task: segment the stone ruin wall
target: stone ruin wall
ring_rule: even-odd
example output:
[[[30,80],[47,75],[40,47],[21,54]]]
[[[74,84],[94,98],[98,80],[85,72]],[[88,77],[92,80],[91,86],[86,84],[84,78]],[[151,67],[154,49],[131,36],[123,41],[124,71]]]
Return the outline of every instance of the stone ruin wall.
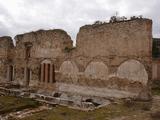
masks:
[[[6,82],[8,75],[7,77],[7,73],[8,65],[12,63],[12,58],[14,54],[14,49],[13,51],[14,47],[13,42],[12,43],[12,38],[7,36],[3,37],[0,37],[0,81],[2,82],[4,79]]]
[[[152,21],[147,19],[142,20],[136,20],[124,22],[99,25],[89,25],[81,27],[79,32],[77,36],[77,43],[76,50],[72,54],[72,58],[69,60],[63,63],[60,69],[62,71],[59,79],[61,83],[59,89],[63,91],[73,92],[81,94],[94,95],[105,97],[122,97],[126,96],[131,97],[136,96],[144,98],[148,98],[150,95],[150,82],[152,74],[151,58],[152,38]],[[68,84],[62,84],[66,82]],[[73,84],[76,85],[74,88]]]
[[[40,31],[28,33],[21,35],[16,36],[16,41],[17,45],[15,48],[15,54],[13,59],[15,67],[15,77],[14,75],[15,82],[19,83],[22,85],[26,85],[25,74],[25,69],[30,67],[31,71],[31,77],[30,81],[29,86],[36,87],[41,89],[78,94],[89,96],[108,97],[124,98],[125,97],[136,97],[144,99],[148,99],[150,96],[150,90],[151,70],[151,59],[152,25],[152,21],[147,19],[139,19],[135,20],[115,23],[108,23],[100,25],[88,25],[81,27],[79,32],[77,36],[77,45],[75,49],[73,48],[71,39],[69,35],[65,32],[61,30]],[[43,62],[50,63],[55,66],[55,83],[45,82],[40,80],[41,72],[39,71],[43,68],[40,67]],[[26,59],[25,56],[26,44],[32,44],[31,50],[31,54],[30,58]]]
[[[160,62],[159,58],[154,58],[152,62],[152,80],[157,81],[159,81],[160,79]]]
[[[30,68],[31,72],[31,77],[29,85],[32,86],[40,87],[40,66],[43,61],[48,60],[55,66],[55,71],[58,71],[60,66],[65,59],[66,55],[65,54],[65,49],[68,48],[72,48],[72,41],[70,37],[65,31],[57,29],[53,30],[46,30],[48,31],[42,30],[25,34],[21,35],[18,35],[15,37],[17,42],[16,49],[15,62],[17,71],[15,79],[17,80],[17,82],[23,85],[27,84],[26,83],[25,76],[25,68]],[[32,45],[30,52],[30,58],[28,59],[26,59],[26,51],[25,44],[28,43]],[[41,86],[44,88],[44,83],[43,82]],[[45,86],[48,87],[47,84]],[[53,87],[52,84],[51,87]]]

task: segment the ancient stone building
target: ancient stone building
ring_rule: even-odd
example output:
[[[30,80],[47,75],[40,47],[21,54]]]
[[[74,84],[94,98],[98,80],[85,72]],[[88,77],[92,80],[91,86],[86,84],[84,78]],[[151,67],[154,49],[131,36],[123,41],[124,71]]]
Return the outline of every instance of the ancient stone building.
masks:
[[[6,37],[0,37],[0,81],[3,82],[8,81],[6,80],[13,81],[14,75],[14,69],[12,63],[13,63],[14,49],[13,51],[14,47],[13,42],[12,43],[12,38],[10,37],[4,36]]]
[[[0,79],[4,82],[13,82],[22,86],[35,88],[39,90],[64,92],[70,94],[77,94],[83,96],[110,97],[121,98],[132,97],[142,99],[150,99],[150,82],[152,78],[152,21],[148,19],[136,19],[122,22],[87,25],[82,27],[81,27],[77,36],[77,40],[76,47],[73,47],[71,38],[65,31],[57,29],[53,30],[41,30],[34,32],[27,33],[15,36],[16,42],[16,46],[11,45],[11,40],[5,38],[1,40],[1,72]]]
[[[43,87],[55,89],[54,83],[57,81],[55,79],[56,75],[56,71],[59,71],[59,68],[62,63],[63,60],[64,62],[66,57],[65,53],[65,49],[70,48],[72,48],[72,42],[70,37],[65,31],[56,29],[55,30],[51,30],[45,31],[42,30],[21,35],[18,35],[15,37],[16,41],[15,53],[16,53],[14,60],[15,60],[16,69],[15,76],[16,82],[20,83],[21,85],[28,86],[34,86],[40,87],[41,84]]]

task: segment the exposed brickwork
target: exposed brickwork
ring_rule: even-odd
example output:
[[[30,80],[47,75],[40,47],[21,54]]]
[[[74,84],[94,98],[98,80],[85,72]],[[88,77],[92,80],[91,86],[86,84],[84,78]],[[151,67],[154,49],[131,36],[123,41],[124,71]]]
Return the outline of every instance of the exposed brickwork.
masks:
[[[151,57],[152,45],[152,21],[148,19],[137,19],[128,21],[113,23],[107,23],[99,25],[88,25],[81,27],[79,32],[77,36],[77,44],[76,48],[73,48],[71,38],[65,31],[57,29],[53,30],[42,30],[34,32],[22,34],[15,37],[16,41],[16,46],[13,50],[9,49],[7,56],[3,55],[2,59],[3,58],[9,58],[4,61],[11,60],[14,67],[14,83],[20,84],[24,86],[28,86],[47,91],[54,91],[67,92],[77,94],[102,97],[106,97],[111,96],[120,98],[127,97],[134,97],[144,99],[150,99],[150,82],[152,78],[152,67],[151,63],[152,61]],[[6,50],[2,50],[2,55],[4,51]],[[100,93],[104,91],[105,93]]]
[[[11,37],[6,36],[4,37],[0,37],[0,81],[5,80],[6,82],[7,78],[7,76],[6,72],[7,74],[7,69],[8,65],[12,64],[13,62],[13,56],[15,55],[14,52],[14,47],[13,42]]]

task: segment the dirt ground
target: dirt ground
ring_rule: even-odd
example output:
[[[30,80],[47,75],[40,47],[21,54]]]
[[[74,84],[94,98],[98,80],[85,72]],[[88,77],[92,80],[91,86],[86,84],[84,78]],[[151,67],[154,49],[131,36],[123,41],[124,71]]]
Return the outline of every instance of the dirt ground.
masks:
[[[157,84],[152,88],[153,97],[152,101],[145,102],[143,101],[136,101],[129,99],[125,99],[112,102],[111,104],[105,107],[101,108],[91,111],[84,111],[73,109],[66,107],[57,105],[57,106],[50,108],[43,107],[41,104],[37,104],[37,102],[31,99],[13,97],[3,96],[0,97],[0,117],[1,115],[2,113],[7,115],[11,114],[14,116],[10,117],[7,117],[7,119],[2,119],[0,118],[0,120],[160,120],[160,84],[155,83]],[[18,111],[17,113],[15,112]],[[17,117],[20,116],[22,117]]]
[[[154,96],[152,102],[144,102],[125,100],[114,103],[110,105],[96,110],[90,111],[83,111],[77,110],[62,106],[58,106],[51,108],[53,109],[41,111],[33,114],[29,116],[19,119],[12,118],[12,120],[54,120],[160,120],[160,96]]]

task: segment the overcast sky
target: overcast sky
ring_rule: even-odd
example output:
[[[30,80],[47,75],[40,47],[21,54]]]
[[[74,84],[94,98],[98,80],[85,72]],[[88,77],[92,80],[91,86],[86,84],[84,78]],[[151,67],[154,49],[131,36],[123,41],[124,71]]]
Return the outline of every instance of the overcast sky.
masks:
[[[90,24],[97,20],[109,20],[110,16],[114,16],[117,10],[119,16],[125,16],[142,15],[145,17],[153,19],[154,24],[153,25],[153,37],[160,37],[160,0],[0,0],[0,36],[9,35],[13,37],[17,34],[26,32],[33,31],[40,29],[49,29],[60,28],[65,30],[71,36],[74,41],[79,30],[79,27],[86,24]]]

